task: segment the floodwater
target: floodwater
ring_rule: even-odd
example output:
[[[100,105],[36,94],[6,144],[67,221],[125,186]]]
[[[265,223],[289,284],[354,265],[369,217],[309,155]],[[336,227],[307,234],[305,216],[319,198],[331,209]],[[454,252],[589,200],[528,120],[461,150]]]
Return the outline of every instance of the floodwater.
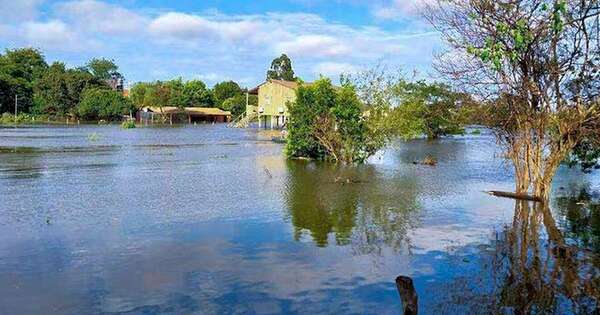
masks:
[[[401,301],[393,280],[400,274],[414,279],[421,314],[443,314],[594,313],[600,300],[600,209],[599,205],[600,176],[562,168],[555,182],[553,198],[548,207],[488,196],[484,190],[512,190],[512,172],[487,133],[432,142],[395,143],[361,167],[338,167],[330,164],[284,160],[281,146],[256,130],[229,129],[219,125],[123,130],[116,126],[43,126],[0,129],[0,314],[232,314],[312,313],[401,314]],[[430,154],[439,160],[437,168],[412,164]]]

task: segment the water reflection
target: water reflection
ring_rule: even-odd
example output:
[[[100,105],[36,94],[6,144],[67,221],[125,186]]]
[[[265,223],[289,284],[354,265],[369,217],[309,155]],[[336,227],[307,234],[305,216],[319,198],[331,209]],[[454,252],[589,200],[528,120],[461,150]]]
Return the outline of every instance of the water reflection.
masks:
[[[491,248],[480,250],[479,254],[490,255],[487,259],[483,255],[481,261],[481,274],[475,273],[454,279],[445,289],[452,294],[441,300],[435,308],[437,312],[447,313],[451,310],[455,311],[497,314],[596,314],[600,306],[600,262],[597,257],[584,247],[580,247],[571,242],[570,237],[577,242],[579,236],[561,232],[548,204],[517,201],[512,223],[503,227],[496,235]],[[568,203],[564,200],[556,203],[560,205]],[[449,286],[455,289],[448,290]]]
[[[352,245],[353,250],[359,254],[380,254],[385,246],[398,251],[402,249],[411,249],[407,231],[418,226],[419,210],[417,199],[417,186],[414,178],[410,178],[395,174],[391,175],[379,172],[372,166],[367,165],[360,167],[345,167],[322,163],[295,161],[289,161],[285,191],[284,195],[290,219],[294,227],[294,238],[299,241],[308,233],[317,246],[326,248],[332,241],[337,245]]]

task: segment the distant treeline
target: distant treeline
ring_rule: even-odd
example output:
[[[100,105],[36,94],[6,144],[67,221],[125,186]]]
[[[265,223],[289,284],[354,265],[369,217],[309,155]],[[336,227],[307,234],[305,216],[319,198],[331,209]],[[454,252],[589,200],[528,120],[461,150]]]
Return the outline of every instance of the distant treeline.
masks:
[[[185,82],[180,78],[175,80],[165,81],[145,82],[137,83],[131,88],[130,95],[132,101],[138,107],[150,106],[159,107],[169,106],[182,107],[217,107],[227,111],[231,111],[234,117],[240,115],[245,111],[246,99],[246,90],[242,88],[235,82],[231,81],[227,81],[216,84],[212,89],[207,88],[206,84],[199,80],[193,80]],[[249,102],[252,105],[256,105],[259,99],[254,95],[250,95]]]
[[[62,62],[47,63],[41,51],[32,48],[8,49],[0,56],[0,113],[14,113],[15,96],[18,100],[18,113],[47,117],[53,119],[62,119],[69,117],[85,120],[118,120],[144,106],[170,106],[185,107],[189,106],[210,107],[218,107],[232,112],[234,116],[242,114],[245,110],[246,101],[245,90],[233,81],[222,82],[215,85],[213,89],[208,89],[204,82],[197,80],[185,82],[180,79],[175,80],[137,83],[132,87],[129,98],[124,96],[122,91],[123,77],[114,61],[106,59],[92,59],[81,67],[69,68]],[[251,96],[249,100],[251,104],[257,104],[257,96]]]
[[[15,104],[15,96],[18,100],[18,113],[31,114],[53,118],[76,117],[84,120],[117,119],[135,109],[132,102],[121,94],[122,92],[115,90],[122,81],[122,77],[113,61],[105,59],[93,59],[83,66],[74,68],[69,68],[62,62],[47,63],[43,54],[38,50],[29,48],[6,50],[4,54],[0,54],[0,113],[13,112]]]

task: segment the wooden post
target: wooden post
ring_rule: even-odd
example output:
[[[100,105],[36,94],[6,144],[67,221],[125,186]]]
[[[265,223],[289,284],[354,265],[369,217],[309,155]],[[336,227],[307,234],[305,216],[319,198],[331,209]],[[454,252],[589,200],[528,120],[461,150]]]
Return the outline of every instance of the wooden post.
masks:
[[[408,277],[404,276],[398,276],[395,281],[403,306],[403,315],[418,315],[418,297],[412,279]]]

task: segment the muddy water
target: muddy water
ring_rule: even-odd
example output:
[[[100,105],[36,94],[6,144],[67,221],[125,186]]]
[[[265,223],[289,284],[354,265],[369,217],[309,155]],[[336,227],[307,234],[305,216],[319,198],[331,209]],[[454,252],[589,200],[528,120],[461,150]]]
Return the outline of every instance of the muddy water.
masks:
[[[421,314],[498,313],[590,313],[598,306],[600,282],[600,209],[597,205],[600,176],[567,169],[559,170],[551,204],[545,207],[487,196],[483,190],[512,190],[512,172],[489,135],[468,136],[434,142],[395,143],[361,167],[338,167],[322,163],[284,160],[281,145],[270,141],[270,135],[253,130],[228,129],[223,126],[197,126],[124,130],[116,126],[81,126],[0,128],[0,314],[195,314],[348,313],[399,314],[401,303],[393,279],[401,274],[414,278]],[[436,168],[412,164],[428,154],[440,160]]]

